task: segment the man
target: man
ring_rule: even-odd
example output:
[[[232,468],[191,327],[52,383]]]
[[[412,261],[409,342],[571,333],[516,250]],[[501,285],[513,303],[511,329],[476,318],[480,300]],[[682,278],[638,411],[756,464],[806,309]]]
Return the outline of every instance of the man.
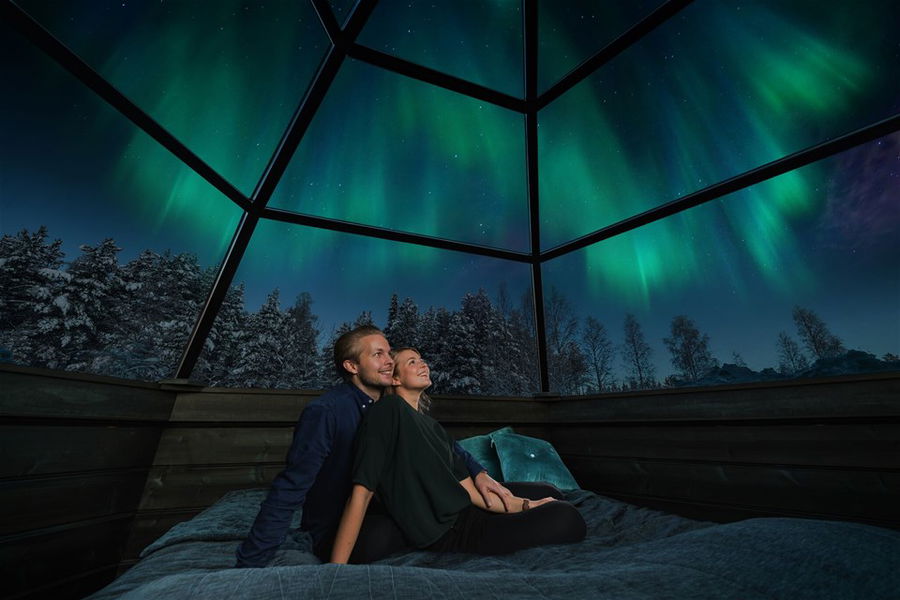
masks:
[[[384,388],[390,385],[394,364],[390,354],[390,346],[380,330],[371,326],[361,326],[339,337],[334,346],[334,365],[345,381],[310,403],[301,414],[286,459],[286,468],[276,476],[247,538],[237,549],[237,567],[262,567],[268,564],[285,538],[294,512],[302,507],[301,528],[312,535],[315,555],[327,562],[346,499],[350,491],[354,436],[367,407],[379,399]],[[387,515],[370,511],[365,520],[358,545],[362,550],[373,545],[400,550],[404,544],[399,529]],[[471,455],[456,444],[455,451],[463,458],[479,492],[489,505],[497,496],[504,505],[511,492],[491,478],[486,471]]]

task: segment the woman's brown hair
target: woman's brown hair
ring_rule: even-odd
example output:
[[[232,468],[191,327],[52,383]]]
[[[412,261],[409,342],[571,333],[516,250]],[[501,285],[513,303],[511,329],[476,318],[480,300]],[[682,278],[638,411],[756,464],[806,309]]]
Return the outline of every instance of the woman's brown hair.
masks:
[[[421,358],[421,352],[417,349],[413,347],[403,347],[391,350],[390,355],[395,362],[393,373],[395,377],[397,373],[398,364],[396,360],[397,355],[404,351],[413,351]],[[418,407],[419,412],[423,413],[427,413],[431,406],[432,400],[423,390],[419,400]]]

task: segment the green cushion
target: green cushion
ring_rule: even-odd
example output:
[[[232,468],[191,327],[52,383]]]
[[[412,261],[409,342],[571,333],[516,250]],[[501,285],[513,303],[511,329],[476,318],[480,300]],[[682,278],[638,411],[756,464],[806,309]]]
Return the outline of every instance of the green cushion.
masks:
[[[498,481],[504,481],[499,457],[495,449],[492,444],[491,436],[503,433],[511,433],[514,431],[509,426],[484,435],[476,436],[459,440],[459,444],[475,458],[487,471],[490,476]]]
[[[552,484],[561,490],[570,490],[580,488],[573,476],[563,463],[553,446],[547,441],[500,430],[490,435],[499,458],[500,467],[506,481],[540,481]]]

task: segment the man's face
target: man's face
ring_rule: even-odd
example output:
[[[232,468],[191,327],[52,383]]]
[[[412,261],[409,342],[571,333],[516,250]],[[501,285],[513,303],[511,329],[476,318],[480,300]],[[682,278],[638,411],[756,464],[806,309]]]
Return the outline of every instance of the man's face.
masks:
[[[390,347],[385,337],[378,334],[372,334],[359,339],[358,345],[360,352],[356,361],[348,360],[344,361],[344,367],[352,374],[354,379],[360,387],[371,388],[384,388],[391,384],[394,362],[390,355]]]

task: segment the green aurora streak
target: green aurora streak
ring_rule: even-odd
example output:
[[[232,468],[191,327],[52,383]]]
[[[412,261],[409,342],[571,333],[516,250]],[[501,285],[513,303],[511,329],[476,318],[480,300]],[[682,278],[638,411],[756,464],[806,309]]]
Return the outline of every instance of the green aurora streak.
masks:
[[[548,248],[883,116],[887,108],[868,105],[895,84],[878,64],[879,42],[859,39],[860,30],[894,14],[889,2],[822,10],[819,2],[760,2],[752,6],[700,1],[540,112],[539,149],[542,243]],[[488,245],[527,251],[528,230],[523,119],[520,115],[347,59],[270,203],[290,210]],[[98,31],[97,24],[79,29],[36,3],[23,3],[36,17],[60,24],[58,34],[131,98],[246,194],[250,194],[324,53],[327,41],[308,3],[280,3],[279,14],[235,0],[221,0],[194,16],[192,3],[170,5],[118,32]],[[747,258],[775,290],[815,279],[801,267],[788,272],[776,267],[785,258],[801,255],[791,224],[820,210],[813,168],[741,192],[742,199],[687,212],[577,253],[592,293],[616,294],[645,304],[652,292],[680,288],[714,271],[740,289]],[[159,229],[174,219],[191,219],[194,234],[208,237],[224,249],[234,231],[221,225],[234,222],[234,206],[137,129],[123,150],[113,177],[145,192],[133,210],[153,217]],[[278,248],[278,258],[250,252],[241,268],[275,272],[296,260],[346,263],[348,254],[329,232],[299,229],[297,235],[261,239],[277,228],[261,227],[251,245]],[[499,76],[503,61],[484,61],[484,46],[460,30],[458,51],[433,65],[481,83],[510,81]],[[433,268],[442,254],[403,244],[393,251],[379,243],[371,268],[387,272],[399,257]],[[579,54],[567,45],[564,23],[555,28],[544,18],[542,36],[563,56]],[[710,251],[710,236],[697,241],[697,233],[727,231]],[[508,2],[497,2],[497,13],[520,19]],[[68,7],[71,14],[91,13],[88,1]],[[517,25],[505,28],[504,40],[514,39]],[[360,38],[380,39],[375,28]],[[668,264],[677,255],[681,269]]]

